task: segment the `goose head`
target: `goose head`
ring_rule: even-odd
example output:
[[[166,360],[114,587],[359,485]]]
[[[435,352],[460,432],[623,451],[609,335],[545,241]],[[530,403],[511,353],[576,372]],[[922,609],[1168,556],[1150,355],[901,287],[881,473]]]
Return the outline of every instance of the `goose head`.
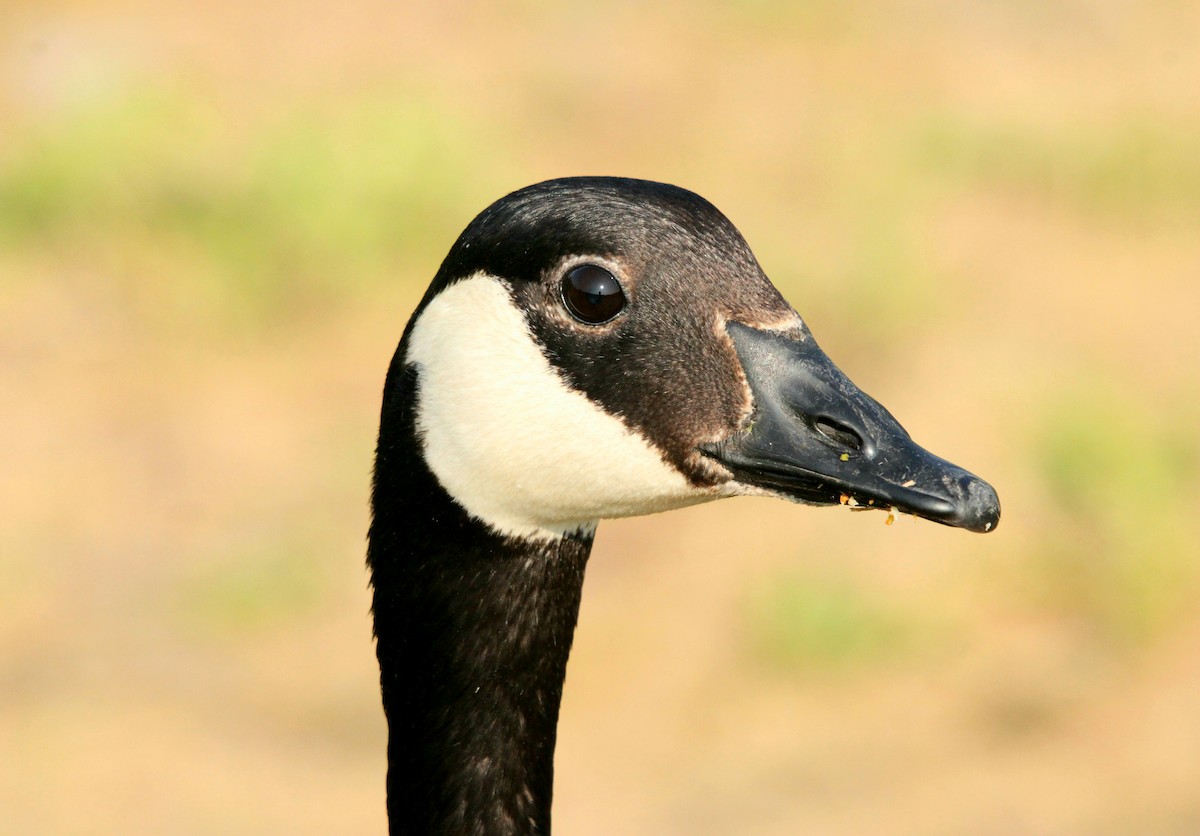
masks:
[[[803,503],[892,509],[971,531],[989,531],[1000,519],[997,494],[985,481],[921,448],[886,409],[851,382],[821,350],[807,326],[765,275],[739,231],[713,205],[689,191],[659,183],[615,178],[572,178],[533,185],[502,198],[477,217],[456,241],[416,312],[401,347],[405,365],[416,369],[415,431],[424,461],[450,497],[470,515],[502,535],[540,540],[590,532],[599,519],[650,513],[734,495],[772,495]]]

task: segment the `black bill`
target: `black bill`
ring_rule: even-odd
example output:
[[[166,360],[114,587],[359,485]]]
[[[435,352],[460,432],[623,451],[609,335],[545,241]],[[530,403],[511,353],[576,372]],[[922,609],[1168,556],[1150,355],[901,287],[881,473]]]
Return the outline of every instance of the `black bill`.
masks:
[[[727,467],[739,482],[777,492],[790,498],[812,504],[846,504],[858,507],[893,509],[948,525],[984,533],[996,527],[1000,514],[998,495],[987,482],[919,447],[884,407],[854,385],[828,358],[810,335],[801,341],[790,335],[730,323],[727,328],[740,358],[754,398],[754,414],[747,430],[722,442],[701,447],[703,453]]]

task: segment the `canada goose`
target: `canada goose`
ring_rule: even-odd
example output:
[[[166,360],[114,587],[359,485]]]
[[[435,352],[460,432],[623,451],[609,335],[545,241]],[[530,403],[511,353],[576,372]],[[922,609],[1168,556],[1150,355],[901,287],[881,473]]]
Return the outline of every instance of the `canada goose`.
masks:
[[[716,208],[690,191],[652,182],[614,178],[572,178],[541,183],[507,195],[475,218],[456,241],[405,329],[386,378],[375,469],[368,553],[383,704],[389,725],[387,803],[392,833],[496,834],[549,832],[556,722],[586,564],[598,519],[655,512],[734,495],[772,495],[814,505],[869,504],[976,531],[992,530],[1000,518],[997,495],[984,481],[918,447],[888,411],[852,384],[818,347],[805,324],[767,279],[739,232]]]

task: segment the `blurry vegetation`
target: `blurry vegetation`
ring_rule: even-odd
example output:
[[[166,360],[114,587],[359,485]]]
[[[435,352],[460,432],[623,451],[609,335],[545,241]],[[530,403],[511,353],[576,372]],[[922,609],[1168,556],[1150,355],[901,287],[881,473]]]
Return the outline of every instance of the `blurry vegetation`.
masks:
[[[1042,479],[1050,510],[1038,532],[1041,551],[1033,555],[1030,575],[1038,602],[1052,610],[1081,620],[1098,640],[1119,646],[1148,642],[1192,613],[1200,588],[1200,562],[1196,557],[1195,511],[1200,507],[1200,439],[1195,431],[1198,415],[1188,415],[1186,403],[1175,413],[1162,414],[1135,390],[1096,385],[1066,392],[1048,405],[1040,423],[1032,464]]]
[[[392,89],[346,101],[319,102],[278,115],[261,116],[233,127],[198,96],[150,88],[96,103],[7,137],[0,172],[0,241],[5,247],[49,251],[67,259],[98,266],[132,284],[154,287],[168,300],[191,306],[205,299],[228,325],[248,315],[253,323],[288,302],[320,301],[395,277],[416,264],[425,276],[450,244],[443,234],[480,209],[472,199],[480,183],[499,180],[504,171],[445,106]]]
[[[986,123],[946,113],[933,115],[919,122],[913,134],[912,161],[928,172],[940,173],[962,180],[1021,189],[1080,213],[1152,222],[1183,215],[1195,221],[1200,215],[1200,122],[1193,120],[1167,120],[1134,114],[1103,124],[1075,123],[1060,127],[1004,122]]]
[[[882,659],[902,656],[912,649],[922,625],[915,613],[905,611],[897,604],[847,577],[820,577],[796,571],[776,572],[755,583],[744,600],[745,629],[750,652],[770,667],[782,669],[841,669],[862,664],[878,664]]]
[[[865,199],[853,227],[845,258],[834,275],[807,277],[828,295],[829,313],[826,320],[831,328],[851,336],[860,353],[879,363],[892,355],[894,347],[910,336],[915,327],[933,329],[942,310],[939,290],[953,279],[937,275],[931,263],[919,254],[920,231],[913,229],[915,213],[904,195],[894,195],[889,199]]]
[[[322,590],[330,585],[326,576],[330,568],[324,553],[318,554],[311,545],[285,539],[263,543],[261,548],[242,551],[206,562],[178,583],[176,612],[183,630],[207,638],[228,638],[244,642],[253,631],[282,629],[305,617],[310,617],[323,600]]]

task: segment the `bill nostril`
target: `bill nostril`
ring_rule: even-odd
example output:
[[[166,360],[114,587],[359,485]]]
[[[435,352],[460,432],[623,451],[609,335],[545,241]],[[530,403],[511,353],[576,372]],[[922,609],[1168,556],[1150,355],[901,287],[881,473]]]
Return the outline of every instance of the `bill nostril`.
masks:
[[[863,438],[858,432],[851,428],[826,416],[819,416],[814,421],[814,427],[825,437],[840,447],[862,452],[864,445]]]

